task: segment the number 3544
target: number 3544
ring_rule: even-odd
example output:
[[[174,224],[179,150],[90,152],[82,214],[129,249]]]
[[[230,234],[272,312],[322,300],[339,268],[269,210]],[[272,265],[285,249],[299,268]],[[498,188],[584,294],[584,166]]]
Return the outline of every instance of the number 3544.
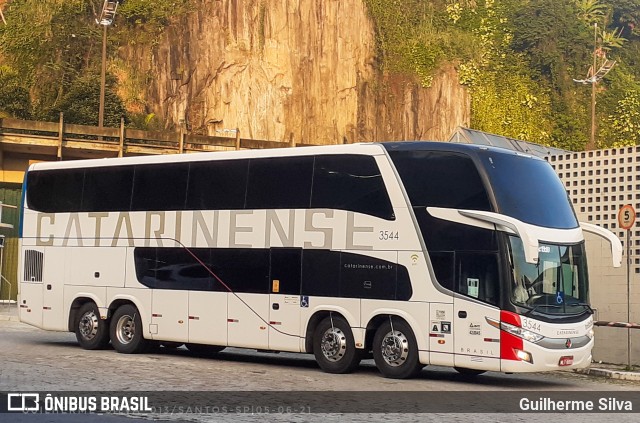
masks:
[[[399,232],[395,231],[388,231],[384,230],[386,231],[379,231],[379,240],[398,240],[399,238]]]

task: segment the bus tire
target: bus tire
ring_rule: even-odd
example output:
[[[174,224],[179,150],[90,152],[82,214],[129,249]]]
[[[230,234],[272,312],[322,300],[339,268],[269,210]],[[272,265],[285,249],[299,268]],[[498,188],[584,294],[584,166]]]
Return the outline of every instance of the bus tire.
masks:
[[[486,372],[487,371],[482,370],[472,369],[461,367],[454,367],[454,368],[459,374],[470,377],[474,377],[482,374]]]
[[[329,317],[322,320],[315,329],[313,339],[313,349],[316,360],[321,369],[327,373],[342,374],[352,372],[359,364],[361,358],[356,349],[353,335],[350,327],[347,321],[341,316]]]
[[[75,333],[77,341],[82,348],[89,350],[94,350],[103,349],[109,344],[109,325],[107,320],[102,320],[98,309],[95,303],[91,302],[87,302],[81,306],[77,313],[75,325]]]
[[[400,379],[404,379],[411,378],[417,375],[424,366],[419,361],[417,343],[411,327],[404,320],[393,318],[393,321],[385,320],[377,330],[374,337],[372,347],[375,364],[383,376],[387,378]]]
[[[132,354],[145,352],[150,343],[144,338],[142,325],[139,311],[136,307],[130,304],[126,304],[121,306],[116,310],[111,319],[110,330],[110,335],[112,344],[118,353]]]
[[[186,345],[187,349],[195,355],[200,356],[213,356],[226,348],[223,346],[210,345],[206,344],[187,343]]]

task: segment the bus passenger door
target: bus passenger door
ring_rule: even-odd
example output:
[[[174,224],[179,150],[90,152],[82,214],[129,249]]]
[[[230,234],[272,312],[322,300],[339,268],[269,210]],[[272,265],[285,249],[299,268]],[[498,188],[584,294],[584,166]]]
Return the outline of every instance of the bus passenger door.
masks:
[[[269,349],[300,352],[300,303],[301,269],[302,249],[297,248],[271,248],[270,264],[269,339]]]
[[[499,304],[499,284],[498,259],[497,254],[482,252],[458,252],[456,256],[456,281],[455,289],[458,294],[454,299],[454,320],[453,324],[454,340],[454,359],[456,367],[495,371],[500,371],[500,335],[499,330],[488,323],[487,319],[500,320],[500,309],[492,304]]]

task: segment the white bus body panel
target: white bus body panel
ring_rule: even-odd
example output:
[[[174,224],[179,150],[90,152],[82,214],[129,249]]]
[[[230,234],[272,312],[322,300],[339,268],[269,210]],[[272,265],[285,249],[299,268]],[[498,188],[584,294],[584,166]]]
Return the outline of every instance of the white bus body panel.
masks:
[[[453,303],[441,302],[443,303],[433,303],[429,304],[429,338],[430,364],[449,366],[453,366],[454,362],[454,342],[452,329],[453,317]],[[448,299],[452,302],[452,297]]]
[[[189,292],[180,290],[172,290],[152,289],[151,324],[155,326],[156,331],[153,335],[153,339],[159,340],[179,342],[187,342],[189,335]]]
[[[207,344],[221,346],[227,346],[227,298],[228,294],[224,292],[189,291],[189,313],[188,342],[199,344]]]
[[[20,284],[20,292],[18,296],[19,306],[19,317],[21,322],[29,324],[42,329],[43,317],[43,284],[40,282],[24,282]]]
[[[64,319],[65,312],[64,301],[64,295],[67,261],[68,254],[66,249],[55,247],[46,247],[44,255],[43,277],[42,328],[49,330],[67,331],[68,327],[67,323]]]
[[[455,353],[454,358],[454,365],[457,367],[496,371],[500,371],[500,330],[490,325],[487,321],[487,317],[496,321],[500,321],[500,311],[497,307],[461,298],[454,297],[454,315],[453,324]]]
[[[227,323],[228,333],[228,345],[232,346],[261,349],[267,349],[269,344],[269,334],[267,321],[269,314],[269,295],[261,294],[238,293],[228,295],[228,319]]]
[[[124,287],[127,248],[114,247],[70,247],[66,248],[62,247],[60,248],[69,252],[69,262],[67,276],[65,283],[68,285],[90,285],[118,287]]]

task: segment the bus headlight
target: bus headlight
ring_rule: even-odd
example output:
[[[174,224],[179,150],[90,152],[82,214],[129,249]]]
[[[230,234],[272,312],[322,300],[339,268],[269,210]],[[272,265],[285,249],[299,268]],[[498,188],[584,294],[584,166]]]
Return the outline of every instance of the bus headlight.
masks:
[[[533,364],[533,360],[531,354],[528,352],[515,349],[517,350],[513,350],[516,352],[516,356],[522,361],[529,362],[527,363]]]
[[[535,343],[539,342],[545,337],[536,333],[504,322],[500,322],[500,328],[506,332],[507,332],[530,342]]]

